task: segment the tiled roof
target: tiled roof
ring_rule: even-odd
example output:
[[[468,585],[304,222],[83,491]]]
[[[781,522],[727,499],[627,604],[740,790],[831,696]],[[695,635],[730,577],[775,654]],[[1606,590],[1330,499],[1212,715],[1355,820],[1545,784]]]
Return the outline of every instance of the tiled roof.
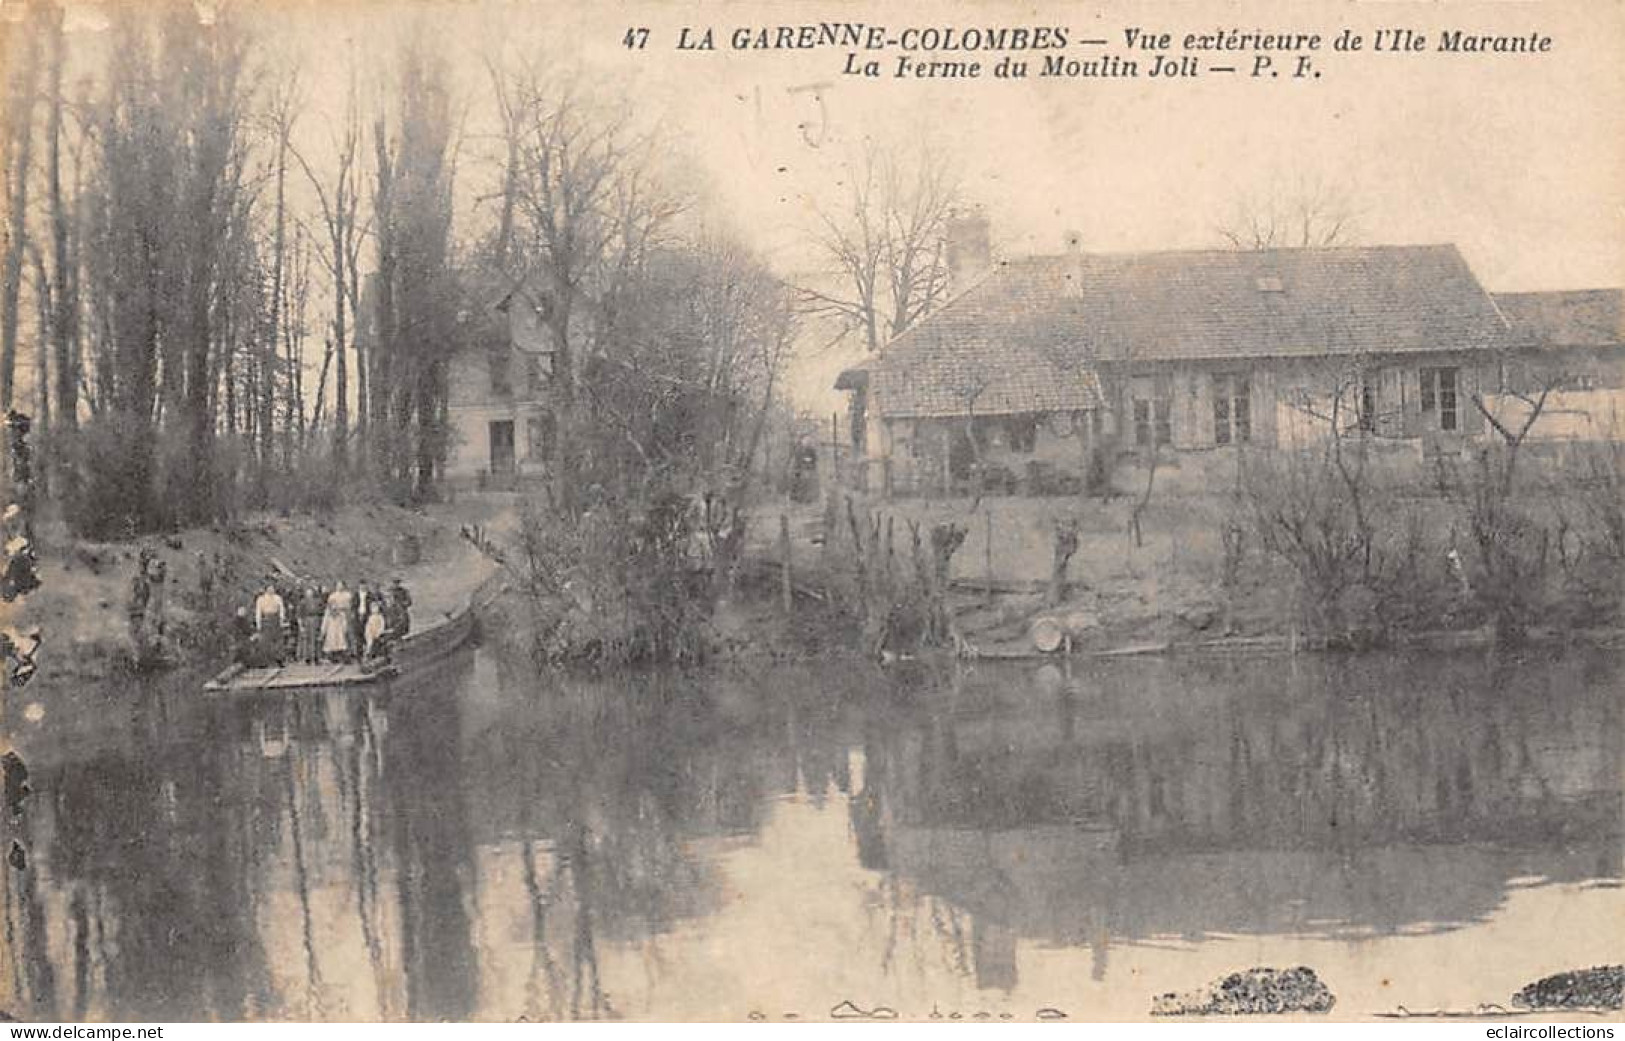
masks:
[[[1506,323],[1455,247],[1445,245],[1238,251],[1195,251],[1035,257],[1005,263],[888,345],[870,373],[876,408],[892,416],[964,414],[969,398],[976,413],[1090,408],[1099,398],[1094,370],[1100,363],[1499,348],[1510,345]]]
[[[1065,365],[1059,355],[1043,350],[1036,332],[1021,319],[996,322],[982,321],[980,335],[968,336],[950,324],[932,325],[904,343],[902,337],[876,362],[869,365],[871,399],[882,415],[900,417],[987,415],[1095,409],[1103,404],[1096,372],[1085,366]]]
[[[1611,346],[1625,344],[1625,292],[1618,288],[1577,291],[1505,293],[1494,294],[1494,299],[1520,339],[1538,346],[1561,347]]]

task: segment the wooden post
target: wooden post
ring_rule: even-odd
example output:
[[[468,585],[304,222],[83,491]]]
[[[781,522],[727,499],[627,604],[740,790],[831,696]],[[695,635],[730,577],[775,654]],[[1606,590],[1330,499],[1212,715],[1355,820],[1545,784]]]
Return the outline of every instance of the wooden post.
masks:
[[[985,596],[987,602],[991,603],[993,599],[993,583],[994,579],[993,558],[993,511],[990,504],[986,509],[986,519],[987,527],[984,548],[984,558],[986,587]]]
[[[779,529],[781,572],[781,594],[782,606],[787,616],[793,611],[793,587],[790,532],[787,514],[781,513]]]
[[[831,451],[830,478],[832,485],[839,485],[843,484],[840,462],[840,447],[838,421],[838,412],[831,412],[831,428],[830,447]]]

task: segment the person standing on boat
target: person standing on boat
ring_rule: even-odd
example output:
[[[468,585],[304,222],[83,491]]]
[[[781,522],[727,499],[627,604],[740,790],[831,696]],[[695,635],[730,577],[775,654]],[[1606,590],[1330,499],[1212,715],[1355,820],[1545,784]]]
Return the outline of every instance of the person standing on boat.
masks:
[[[278,667],[285,665],[286,657],[283,629],[285,624],[286,604],[273,583],[267,582],[263,590],[256,599],[254,605],[254,616],[255,628],[262,655],[275,661]]]
[[[370,662],[383,654],[385,647],[384,639],[386,626],[381,603],[375,595],[369,602],[367,619],[363,631],[364,645],[363,662]]]
[[[330,661],[342,661],[348,658],[354,646],[352,635],[353,616],[355,597],[341,579],[327,600],[326,611],[322,624],[322,653]]]
[[[324,601],[316,586],[312,584],[305,587],[299,598],[297,614],[298,622],[299,659],[308,664],[318,664],[321,654],[321,629]]]
[[[379,600],[379,595],[373,582],[363,578],[358,584],[357,594],[356,615],[357,622],[356,631],[359,643],[365,644],[365,629],[373,607]]]
[[[408,634],[410,630],[410,610],[413,601],[410,594],[398,576],[392,582],[389,592],[388,600],[390,609],[389,627],[394,638],[398,639]]]

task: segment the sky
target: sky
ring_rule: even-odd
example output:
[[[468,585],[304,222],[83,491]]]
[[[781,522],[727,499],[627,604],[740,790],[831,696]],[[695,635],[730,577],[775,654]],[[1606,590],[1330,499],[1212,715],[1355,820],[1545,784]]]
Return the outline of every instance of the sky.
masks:
[[[543,23],[569,41],[572,52],[668,126],[710,173],[725,207],[765,250],[791,267],[799,263],[812,203],[843,176],[842,162],[866,135],[905,145],[927,135],[963,165],[969,197],[988,210],[999,247],[1008,253],[1057,252],[1065,229],[1080,231],[1086,249],[1108,251],[1219,246],[1214,230],[1241,202],[1303,183],[1327,185],[1346,197],[1358,215],[1358,239],[1368,243],[1456,242],[1490,288],[1527,289],[1620,284],[1625,248],[1625,4],[1587,3],[1094,4],[1084,5],[862,3],[603,5],[584,11],[521,2],[464,8],[459,17]],[[834,19],[902,26],[1058,25],[1110,41],[1104,51],[1125,55],[1122,30],[1132,25],[1181,35],[1222,26],[1323,32],[1391,26],[1554,37],[1548,55],[1325,54],[1322,78],[1304,82],[1213,76],[1191,80],[866,81],[841,74],[845,51],[735,52],[723,40],[734,28]],[[677,28],[714,26],[721,49],[713,54],[676,51]],[[630,24],[651,28],[647,48],[628,51],[620,42]]]
[[[865,138],[907,150],[926,142],[960,166],[967,198],[991,219],[996,253],[1059,253],[1066,231],[1079,232],[1085,249],[1105,252],[1222,246],[1218,230],[1246,208],[1314,186],[1341,199],[1354,216],[1353,241],[1369,244],[1454,242],[1491,290],[1585,288],[1625,283],[1625,0],[1243,3],[951,3],[808,0],[791,3],[567,3],[562,0],[487,0],[315,3],[308,0],[252,0],[260,34],[300,68],[309,106],[298,131],[309,155],[321,152],[353,68],[370,90],[397,34],[417,27],[448,51],[463,93],[466,155],[459,169],[465,229],[492,170],[479,155],[491,143],[485,58],[527,59],[578,74],[661,130],[706,187],[707,208],[788,275],[802,275],[819,265],[811,240],[818,207],[839,192]],[[1070,57],[1109,54],[1151,61],[1125,46],[1125,29],[1184,34],[1226,28],[1322,33],[1317,78],[1252,78],[1246,54],[1203,60],[1239,66],[1237,74],[1180,79],[991,79],[987,67],[975,82],[891,78],[896,49],[878,55],[887,76],[873,80],[842,74],[847,49],[736,51],[729,44],[734,30],[820,21],[864,22],[896,35],[908,27],[1062,26],[1073,40],[1099,38],[1104,47],[1068,47]],[[1546,55],[1447,54],[1431,49],[1439,31],[1552,36]],[[1371,53],[1371,31],[1383,26],[1427,33],[1429,49],[1419,54]],[[1367,37],[1361,54],[1333,53],[1329,42],[1346,26]],[[678,51],[683,26],[695,37],[714,29],[716,52]],[[649,28],[644,47],[624,46],[628,28]],[[93,32],[99,16],[87,5],[74,21]]]

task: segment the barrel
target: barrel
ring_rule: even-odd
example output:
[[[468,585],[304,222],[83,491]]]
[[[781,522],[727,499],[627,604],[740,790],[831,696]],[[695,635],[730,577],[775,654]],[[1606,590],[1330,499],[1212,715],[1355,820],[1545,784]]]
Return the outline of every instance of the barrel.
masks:
[[[1066,635],[1066,630],[1058,620],[1051,616],[1041,616],[1033,621],[1029,630],[1031,642],[1036,649],[1043,653],[1052,653],[1061,647]]]

